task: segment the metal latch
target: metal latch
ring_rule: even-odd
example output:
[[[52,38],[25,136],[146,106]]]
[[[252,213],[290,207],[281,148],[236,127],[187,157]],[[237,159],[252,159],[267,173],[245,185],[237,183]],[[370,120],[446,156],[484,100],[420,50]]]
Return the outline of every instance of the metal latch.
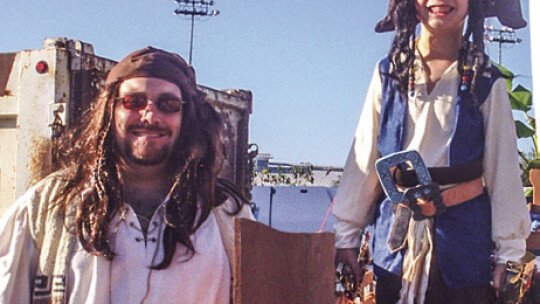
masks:
[[[48,125],[51,127],[61,126],[65,126],[66,125],[67,117],[67,110],[66,103],[54,103],[49,105]]]

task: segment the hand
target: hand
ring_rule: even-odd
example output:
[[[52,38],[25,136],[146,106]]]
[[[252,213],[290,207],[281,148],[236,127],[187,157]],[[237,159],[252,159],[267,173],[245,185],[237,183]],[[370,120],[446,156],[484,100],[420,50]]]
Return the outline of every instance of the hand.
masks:
[[[364,273],[363,269],[358,262],[359,248],[337,248],[335,256],[335,262],[336,268],[339,263],[342,263],[350,266],[352,270],[354,277],[354,291],[356,291],[360,285],[363,279]]]
[[[498,263],[495,266],[493,273],[493,287],[497,298],[499,295],[499,291],[502,286],[504,278],[506,268],[506,264]]]

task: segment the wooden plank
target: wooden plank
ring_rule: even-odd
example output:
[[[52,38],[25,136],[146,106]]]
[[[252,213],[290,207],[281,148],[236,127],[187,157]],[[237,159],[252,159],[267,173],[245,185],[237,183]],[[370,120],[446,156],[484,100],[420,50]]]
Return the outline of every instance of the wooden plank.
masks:
[[[536,213],[540,213],[540,169],[534,168],[532,168],[529,173],[529,179],[533,187],[533,203],[532,205],[534,210],[531,210]]]
[[[234,304],[251,304],[255,303],[276,304],[306,304],[327,304],[336,301],[333,294],[335,270],[333,262],[334,256],[334,238],[333,233],[287,233],[276,230],[261,223],[245,219],[238,219],[235,223],[235,266],[233,270],[234,280],[233,300]]]

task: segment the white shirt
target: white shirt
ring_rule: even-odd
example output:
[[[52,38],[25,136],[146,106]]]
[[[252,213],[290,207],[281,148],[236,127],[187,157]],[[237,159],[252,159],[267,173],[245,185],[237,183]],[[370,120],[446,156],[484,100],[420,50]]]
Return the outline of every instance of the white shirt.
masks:
[[[496,256],[497,262],[504,262],[508,260],[518,261],[525,254],[525,240],[530,230],[530,220],[523,193],[518,161],[516,131],[504,79],[500,78],[494,83],[491,91],[480,109],[484,119],[485,142],[483,164],[485,185],[491,198],[492,212],[492,237],[497,249]],[[381,108],[381,80],[378,66],[376,66],[360,118],[352,146],[347,159],[340,186],[336,195],[333,212],[337,220],[334,224],[337,248],[359,248],[362,231],[372,221],[376,201],[382,191],[373,163],[380,157],[377,147],[379,132],[379,119]],[[447,69],[430,94],[427,93],[424,72],[420,66],[415,74],[415,97],[409,98],[403,143],[403,150],[417,150],[422,156],[427,166],[449,166],[449,149],[454,130],[456,106],[457,100],[456,95],[460,77],[455,63]]]
[[[191,259],[185,262],[185,247],[178,245],[171,265],[163,270],[151,270],[149,266],[158,264],[163,258],[162,238],[165,227],[163,216],[163,208],[158,208],[152,217],[145,242],[136,214],[131,207],[125,203],[123,210],[114,218],[111,233],[112,246],[116,255],[111,263],[102,256],[94,256],[85,251],[78,242],[76,252],[70,264],[69,281],[69,303],[86,304],[111,303],[230,303],[230,293],[231,271],[214,212],[210,213],[209,217],[191,237],[196,252]],[[20,200],[0,222],[0,277],[2,281],[0,288],[0,303],[28,303],[38,262],[39,253],[29,232],[27,202]]]

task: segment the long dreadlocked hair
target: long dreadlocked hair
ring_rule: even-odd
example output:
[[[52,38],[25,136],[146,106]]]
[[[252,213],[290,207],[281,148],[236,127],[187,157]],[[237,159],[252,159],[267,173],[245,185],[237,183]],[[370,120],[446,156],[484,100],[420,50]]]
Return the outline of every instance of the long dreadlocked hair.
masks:
[[[119,83],[111,83],[103,92],[85,115],[81,123],[67,132],[56,143],[58,148],[53,156],[57,161],[57,170],[63,171],[68,181],[61,194],[54,200],[65,208],[76,203],[75,232],[84,249],[93,254],[103,255],[112,261],[114,253],[108,242],[111,221],[120,211],[123,201],[122,185],[119,180],[115,158],[115,149],[111,125],[114,120],[115,98],[118,92]],[[231,215],[238,212],[246,201],[243,195],[230,183],[216,177],[222,165],[222,122],[220,117],[211,105],[207,104],[203,92],[199,92],[198,96],[186,101],[182,109],[182,120],[180,133],[174,147],[170,168],[171,184],[168,201],[165,206],[165,216],[166,226],[163,239],[164,259],[157,265],[151,265],[156,269],[163,269],[168,267],[172,261],[178,243],[185,246],[188,259],[196,252],[190,237],[208,217],[213,207],[220,205],[230,196],[237,208],[229,211]]]
[[[393,77],[397,78],[398,90],[402,96],[407,96],[408,87],[409,83],[414,82],[414,74],[413,70],[415,55],[416,27],[418,20],[416,17],[415,0],[396,0],[396,6],[393,12],[393,16],[395,31],[393,43],[388,55],[393,68]],[[488,61],[487,57],[484,52],[484,40],[483,42],[486,0],[469,0],[469,9],[467,25],[462,39],[461,46],[458,52],[458,71],[463,76],[468,66],[472,70],[471,93],[476,97],[476,86],[478,79],[482,76]]]

